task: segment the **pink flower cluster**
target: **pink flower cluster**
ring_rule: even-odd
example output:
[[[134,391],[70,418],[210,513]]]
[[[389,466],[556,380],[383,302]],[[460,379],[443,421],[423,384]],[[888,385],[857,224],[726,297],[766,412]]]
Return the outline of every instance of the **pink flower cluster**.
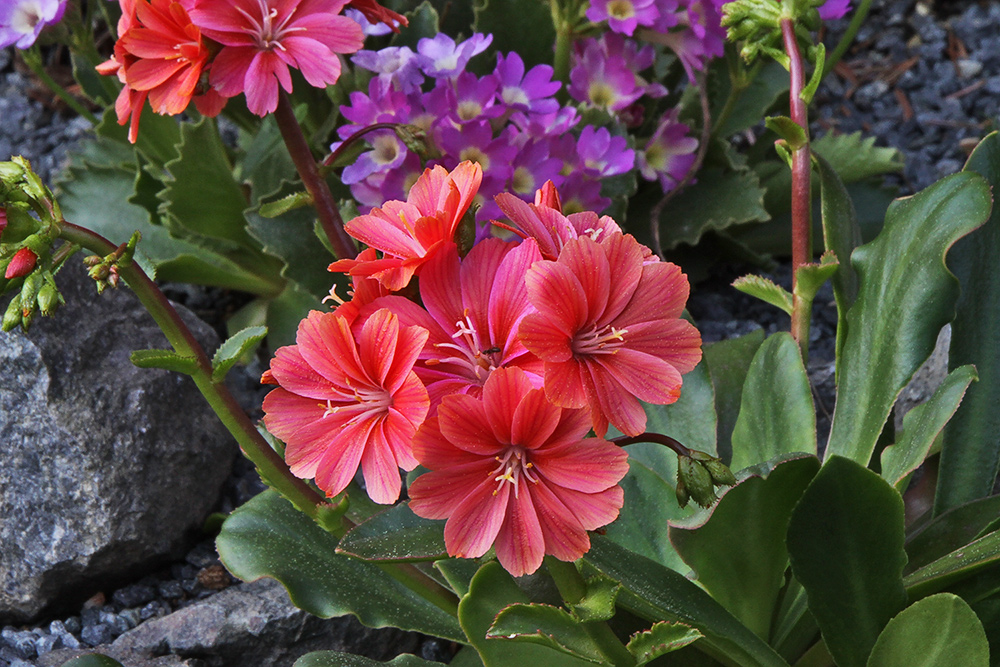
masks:
[[[509,192],[496,196],[496,205],[508,218],[496,223],[513,232],[516,240],[484,239],[461,258],[453,236],[484,179],[479,164],[463,162],[450,172],[439,165],[423,172],[404,201],[392,201],[348,223],[347,230],[369,247],[356,258],[335,262],[330,269],[350,273],[354,286],[352,299],[328,313],[313,312],[299,327],[296,344],[279,350],[263,380],[279,385],[264,401],[266,427],[286,443],[285,456],[292,470],[334,497],[347,487],[360,465],[368,493],[378,503],[393,503],[401,493],[399,469],[411,470],[419,464],[428,470],[408,487],[411,510],[425,518],[446,519],[445,542],[450,555],[479,558],[493,547],[502,565],[515,576],[536,571],[546,553],[571,562],[590,549],[588,532],[615,520],[624,498],[619,482],[628,470],[626,453],[604,438],[611,424],[630,436],[644,432],[647,419],[640,401],[668,405],[679,398],[681,378],[701,360],[700,333],[681,317],[690,287],[677,265],[660,261],[609,217],[590,212],[564,213],[555,186],[547,182],[529,204]],[[419,296],[403,291],[419,276]]]

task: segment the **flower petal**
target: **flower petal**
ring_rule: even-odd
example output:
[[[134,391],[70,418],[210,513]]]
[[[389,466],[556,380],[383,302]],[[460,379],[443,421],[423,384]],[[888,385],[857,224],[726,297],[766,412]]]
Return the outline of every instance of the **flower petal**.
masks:
[[[480,484],[473,489],[455,509],[445,526],[444,537],[449,555],[464,558],[476,558],[485,554],[493,544],[503,524],[510,494],[510,484],[502,484],[496,492],[492,485]]]
[[[619,483],[628,471],[628,457],[626,452],[612,443],[600,439],[591,438],[555,447],[547,447],[536,450],[531,453],[533,463],[539,475],[549,484],[589,493],[601,492]]]
[[[527,488],[530,483],[523,481],[518,484],[519,491],[508,502],[505,520],[496,537],[495,550],[500,564],[512,575],[516,577],[535,572],[542,563],[545,552],[545,542],[539,520],[534,507],[531,494]]]

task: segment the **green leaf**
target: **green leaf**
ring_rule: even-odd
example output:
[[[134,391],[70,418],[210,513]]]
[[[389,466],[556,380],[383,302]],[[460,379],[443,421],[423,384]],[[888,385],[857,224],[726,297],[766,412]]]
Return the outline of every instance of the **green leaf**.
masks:
[[[258,246],[246,232],[246,222],[243,212],[248,204],[239,185],[233,177],[231,164],[212,119],[204,118],[196,124],[186,123],[181,126],[181,141],[177,158],[166,163],[165,168],[168,176],[164,179],[167,187],[159,194],[172,225],[191,234],[210,237],[226,243],[233,248],[246,247],[258,253]]]
[[[717,452],[725,462],[731,461],[732,455],[731,437],[739,414],[745,380],[754,356],[765,338],[765,332],[760,329],[738,338],[708,344],[703,347],[704,360],[708,368],[714,390],[718,423]]]
[[[274,218],[295,209],[313,204],[312,197],[308,192],[300,191],[285,196],[277,200],[265,203],[261,205],[258,211],[260,215],[266,218]]]
[[[158,368],[190,375],[198,370],[198,362],[192,357],[182,355],[172,350],[158,349],[134,350],[130,356],[131,363],[140,368]]]
[[[800,452],[816,454],[816,436],[815,411],[808,379],[797,344],[787,332],[779,332],[766,340],[757,351],[746,378],[740,411],[732,436],[733,458],[730,466],[734,471],[772,459],[784,453]]]
[[[792,119],[786,116],[774,116],[765,118],[765,126],[789,144],[789,149],[796,150],[808,143],[808,138],[803,127],[794,122]]]
[[[961,580],[981,572],[987,568],[996,566],[1000,561],[1000,529],[967,544],[923,567],[907,576],[904,581],[911,599],[915,599],[935,593]]]
[[[439,13],[428,0],[424,0],[412,11],[406,14],[409,23],[407,27],[401,29],[400,33],[393,39],[393,46],[406,46],[416,50],[419,40],[423,38],[432,38],[440,32]]]
[[[284,182],[298,181],[298,176],[287,150],[273,115],[269,115],[262,119],[256,132],[252,133],[241,132],[239,143],[244,152],[242,159],[237,163],[236,168],[240,182],[250,184],[253,202],[258,202],[261,198],[269,196],[277,192]]]
[[[687,646],[703,636],[698,630],[682,623],[670,622],[657,622],[648,630],[634,634],[626,646],[636,661],[636,667],[641,667],[661,656]]]
[[[138,150],[159,169],[167,162],[175,158],[177,154],[176,148],[180,141],[180,124],[176,117],[154,114],[147,107],[142,114],[141,129],[134,147]],[[113,104],[106,109],[100,122],[94,130],[97,136],[128,146],[128,125],[119,125]]]
[[[997,259],[1000,255],[1000,206],[994,206],[992,214],[985,225],[957,243],[949,254],[948,260],[961,285],[953,327],[949,357],[949,369],[966,364],[975,364],[980,381],[969,390],[965,399],[946,429],[943,441],[934,510],[938,513],[974,499],[991,494],[1000,462],[1000,409],[1000,355],[996,354],[1000,346],[1000,273],[997,269]],[[969,158],[965,170],[981,174],[992,185],[994,196],[1000,193],[1000,135],[994,132],[982,141]]]
[[[410,510],[406,501],[376,515],[352,529],[341,539],[337,552],[368,561],[395,562],[408,562],[436,560],[448,557],[444,541],[444,521],[433,521],[419,517]]]
[[[273,349],[281,346],[294,344],[296,340],[296,333],[300,321],[306,317],[311,310],[325,310],[322,301],[293,282],[288,282],[284,291],[267,304],[266,324],[268,331],[268,345]]]
[[[749,169],[730,171],[712,166],[699,170],[697,181],[671,200],[661,216],[660,223],[664,249],[672,249],[682,243],[696,245],[704,233],[710,230],[721,230],[739,224],[768,220],[770,216],[763,206],[763,194],[757,175]]]
[[[475,8],[475,21],[473,31],[494,36],[490,49],[500,53],[516,52],[524,61],[526,70],[538,64],[553,64],[553,45],[556,41],[551,12],[547,4],[532,0],[484,0]],[[525,30],[525,26],[530,26],[530,30]]]
[[[549,605],[539,604],[512,604],[500,611],[487,633],[487,638],[514,640],[538,644],[588,662],[600,665],[611,665],[602,654],[601,649],[580,623],[564,610]]]
[[[228,338],[215,352],[212,362],[213,369],[212,378],[214,382],[222,382],[229,371],[234,365],[245,357],[251,350],[267,336],[267,328],[263,326],[253,326],[242,330]]]
[[[670,526],[670,538],[679,554],[696,573],[698,582],[721,604],[739,620],[763,639],[769,639],[775,608],[789,562],[784,539],[793,508],[819,469],[819,461],[814,456],[782,462],[764,475],[751,475],[725,491],[718,503],[710,510],[696,515],[686,522]]]
[[[571,605],[571,611],[576,618],[582,622],[605,621],[610,620],[615,614],[615,602],[621,589],[620,583],[599,575],[589,578],[586,582],[587,587],[583,598],[578,602]]]
[[[799,266],[795,271],[796,283],[794,290],[794,294],[804,300],[807,304],[811,304],[822,285],[834,275],[840,263],[834,253],[828,251],[823,253],[818,263],[807,263]]]
[[[837,377],[839,377],[839,365],[842,354],[843,343],[847,333],[847,314],[857,297],[858,289],[858,276],[850,260],[853,251],[861,242],[861,233],[852,199],[840,178],[828,161],[817,153],[813,153],[813,162],[819,173],[821,205],[821,218],[825,250],[833,252],[840,263],[832,279],[832,285],[837,306],[838,318],[836,341]]]
[[[907,537],[908,570],[912,571],[922,567],[938,559],[995,529],[992,525],[1000,514],[1000,495],[977,500],[955,508],[938,516]]]
[[[469,591],[461,600],[459,606],[459,621],[470,642],[477,650],[486,667],[508,667],[512,665],[544,665],[548,667],[581,667],[592,663],[569,656],[545,646],[488,637],[488,632],[498,614],[509,605],[529,603],[528,597],[495,560],[483,565],[472,580]]]
[[[448,584],[460,597],[464,597],[468,592],[469,587],[473,578],[478,571],[480,566],[478,562],[470,559],[456,558],[435,561],[433,565],[444,577]]]
[[[829,133],[811,143],[811,149],[830,163],[844,184],[860,181],[872,177],[892,173],[900,173],[903,169],[903,155],[895,148],[875,147],[875,137],[862,138],[861,131],[850,134]]]
[[[336,554],[337,539],[295,508],[275,491],[267,490],[233,512],[225,522],[216,542],[221,559],[229,571],[244,580],[251,581],[267,576],[275,578],[285,586],[293,603],[300,608],[322,618],[351,614],[370,627],[394,626],[460,642],[466,641],[456,619],[391,577],[376,565]]]
[[[618,605],[650,621],[672,621],[684,623],[700,631],[703,635],[704,649],[714,655],[720,655],[742,667],[780,667],[788,665],[768,645],[742,624],[702,589],[682,575],[642,556],[631,552],[603,537],[595,536],[592,540],[592,548],[584,557],[584,562],[603,574],[621,583],[623,588],[618,598]]]
[[[913,408],[904,416],[902,435],[898,443],[886,448],[881,455],[881,473],[883,478],[893,485],[902,493],[905,489],[905,482],[910,474],[923,463],[935,441],[959,406],[968,387],[976,378],[975,368],[970,365],[958,368],[950,373],[927,402]]]
[[[647,431],[670,435],[690,448],[714,454],[716,442],[716,424],[714,400],[714,392],[706,364],[700,362],[693,370],[683,376],[683,384],[680,397],[675,403],[668,405],[643,404],[647,414]],[[669,459],[675,461],[676,455]],[[666,452],[661,445],[660,450]]]
[[[721,137],[727,137],[750,128],[757,124],[760,120],[781,96],[789,90],[789,74],[778,62],[769,61],[762,66],[757,75],[739,97],[731,112],[720,127],[715,129],[715,134]],[[729,94],[730,88],[728,76],[717,77],[726,80],[723,91],[725,95]],[[720,100],[718,109],[713,114],[713,118],[717,117],[724,102]]]
[[[800,99],[808,105],[811,104],[816,91],[824,75],[825,52],[825,46],[821,41],[816,44],[814,55],[810,56],[816,64],[810,77],[809,81],[799,94]]]
[[[378,661],[366,657],[335,651],[317,651],[302,656],[294,663],[293,667],[439,667],[443,663],[425,660],[409,654],[402,654],[387,662]]]
[[[867,662],[868,667],[988,667],[990,654],[988,641],[981,622],[970,606],[956,595],[942,593],[920,600],[901,612],[890,621],[879,637]]]
[[[907,598],[902,579],[906,556],[903,549],[904,515],[902,497],[878,475],[852,460],[836,456],[828,460],[806,490],[792,514],[787,533],[787,545],[793,573],[808,594],[809,608],[820,628],[827,647],[839,667],[864,667],[869,653],[887,622],[905,606]]]
[[[867,465],[897,395],[932,351],[941,327],[953,317],[958,285],[944,264],[944,256],[957,239],[981,225],[989,214],[991,199],[987,183],[976,174],[962,173],[945,178],[915,196],[895,201],[888,211],[885,228],[876,240],[855,250],[852,260],[861,280],[858,298],[848,314],[848,333],[844,343],[837,399],[826,456],[842,455]]]
[[[62,667],[123,667],[121,663],[107,656],[96,653],[75,658],[63,663]]]
[[[769,279],[756,275],[746,275],[735,280],[732,285],[735,289],[761,300],[780,309],[790,315],[792,311],[792,294]]]

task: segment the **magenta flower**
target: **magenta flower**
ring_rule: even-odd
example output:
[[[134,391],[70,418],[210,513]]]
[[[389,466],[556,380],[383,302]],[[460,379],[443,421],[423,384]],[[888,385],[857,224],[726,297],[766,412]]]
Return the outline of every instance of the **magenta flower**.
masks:
[[[314,478],[318,486],[332,498],[345,489],[361,466],[369,496],[377,503],[388,504],[397,501],[402,486],[398,469],[411,470],[418,464],[410,450],[410,441],[427,414],[429,403],[427,391],[411,369],[428,336],[420,327],[400,327],[397,317],[388,310],[380,310],[367,319],[356,342],[347,319],[337,314],[314,311],[300,323],[295,345],[279,349],[262,381],[273,381],[281,386],[266,395],[263,405],[267,430],[286,443],[285,458],[293,474],[302,478]]]
[[[659,125],[643,150],[637,152],[637,163],[643,177],[650,181],[659,180],[664,192],[671,190],[684,178],[694,163],[699,142],[696,138],[688,136],[690,128],[677,120],[677,109],[664,115]]]
[[[413,450],[421,464],[430,470],[410,485],[410,508],[422,518],[447,519],[444,536],[449,555],[470,558],[482,556],[493,546],[501,565],[514,576],[532,573],[541,565],[545,553],[567,562],[579,559],[590,547],[588,532],[615,520],[623,503],[623,492],[618,483],[628,471],[627,455],[619,448],[603,439],[584,439],[590,425],[584,410],[569,410],[553,406],[519,369],[501,369],[492,373],[484,386],[482,401],[467,395],[446,396],[436,416],[427,420],[414,439]]]
[[[850,7],[850,0],[828,0],[818,8],[820,17],[824,20],[833,20],[841,18],[846,14]]]
[[[655,0],[592,0],[589,8],[586,13],[588,19],[595,22],[607,20],[610,29],[616,32],[631,36],[638,26],[653,26],[659,17],[659,11],[655,4]]]
[[[203,34],[223,45],[213,63],[210,74],[210,83],[222,96],[231,97],[245,92],[248,108],[260,117],[276,110],[279,83],[286,92],[291,92],[292,84],[289,66],[299,69],[310,85],[321,88],[338,81],[341,70],[338,54],[352,53],[361,48],[365,36],[359,24],[344,16],[337,16],[348,0],[198,0],[189,15]]]
[[[701,357],[701,340],[698,331],[687,321],[680,319],[690,289],[686,278],[676,264],[646,260],[642,246],[631,235],[611,234],[599,243],[584,235],[565,244],[556,261],[537,261],[528,272],[526,279],[529,298],[538,311],[523,318],[518,333],[527,348],[545,361],[545,394],[554,404],[569,408],[589,407],[595,433],[603,437],[610,423],[627,435],[638,435],[646,429],[646,415],[638,399],[655,404],[671,404],[680,397],[681,375],[695,368]]]

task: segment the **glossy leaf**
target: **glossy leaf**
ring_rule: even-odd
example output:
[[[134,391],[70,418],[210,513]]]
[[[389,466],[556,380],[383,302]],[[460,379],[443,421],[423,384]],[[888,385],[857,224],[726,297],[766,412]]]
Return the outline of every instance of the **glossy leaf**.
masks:
[[[739,278],[733,282],[732,286],[736,289],[776,307],[790,315],[792,311],[792,294],[769,279],[756,275],[747,275]]]
[[[284,182],[298,181],[297,174],[273,116],[268,114],[261,122],[253,134],[242,132],[238,143],[243,150],[243,155],[237,166],[240,182],[250,186],[252,200],[252,204],[277,192]]]
[[[433,37],[440,32],[440,20],[439,13],[429,0],[424,0],[413,11],[406,13],[409,23],[408,27],[402,29],[393,41],[393,46],[407,46],[415,50],[420,39]]]
[[[275,578],[285,586],[294,604],[300,608],[322,618],[353,614],[363,623],[372,627],[393,626],[462,642],[466,641],[455,619],[394,579],[376,565],[336,554],[337,539],[291,505],[276,492],[269,490],[255,497],[233,512],[225,522],[216,542],[221,559],[229,571],[244,580],[251,581],[267,576]]]
[[[417,516],[409,509],[408,503],[403,502],[378,514],[350,530],[341,540],[337,548],[338,552],[367,561],[398,562],[426,561],[448,558],[443,536],[445,522],[428,520]]]
[[[911,409],[904,417],[902,434],[898,443],[886,448],[881,455],[881,476],[901,492],[905,490],[905,482],[909,475],[921,465],[928,455],[934,443],[958,408],[968,387],[977,378],[974,366],[968,365],[956,369],[949,374],[928,401]]]
[[[62,667],[123,667],[119,662],[107,656],[97,653],[93,653],[87,655],[78,657],[70,660],[62,665]]]
[[[548,647],[565,654],[599,665],[608,665],[612,664],[602,655],[601,649],[578,620],[562,609],[545,604],[512,604],[500,611],[487,633],[486,637],[529,642]]]
[[[246,357],[249,352],[267,336],[267,329],[263,326],[256,326],[244,329],[229,337],[215,352],[212,362],[213,370],[212,377],[215,382],[223,381],[229,370],[238,362]]]
[[[668,405],[644,404],[647,415],[647,431],[665,434],[675,438],[690,448],[714,454],[716,450],[716,424],[714,392],[706,364],[700,363],[693,370],[684,375],[680,398],[675,403]],[[671,459],[676,462],[676,455]]]
[[[495,560],[483,565],[473,579],[468,592],[459,603],[459,621],[470,642],[478,651],[485,667],[508,667],[512,665],[543,665],[554,667],[581,667],[592,663],[569,656],[546,646],[513,641],[508,639],[488,638],[488,631],[499,613],[505,608],[514,604],[525,604],[530,601],[528,597]]]
[[[714,390],[716,411],[718,422],[717,453],[727,462],[731,462],[732,452],[731,438],[739,412],[745,380],[754,356],[765,338],[765,332],[760,329],[741,337],[709,344],[704,347],[704,360],[709,371]]]
[[[907,597],[902,578],[906,557],[903,547],[903,502],[899,494],[878,475],[850,459],[834,457],[828,460],[806,490],[792,514],[787,533],[787,546],[794,575],[808,594],[809,610],[816,619],[830,653],[839,667],[864,667],[869,653],[887,622],[905,606]]]
[[[402,654],[387,662],[379,661],[365,657],[336,651],[317,651],[302,656],[294,662],[293,667],[439,667],[442,663],[422,659],[410,654]]]
[[[695,572],[698,583],[739,620],[763,639],[769,638],[775,605],[784,582],[789,559],[784,540],[792,510],[820,466],[815,456],[785,461],[763,475],[751,475],[727,490],[711,510],[696,515],[684,523],[670,526],[670,539],[683,559]]]
[[[911,599],[915,599],[935,593],[956,582],[981,572],[1000,563],[1000,529],[967,544],[921,568],[907,576],[904,581]]]
[[[451,558],[435,561],[433,565],[443,576],[451,588],[460,598],[467,594],[472,580],[480,567],[477,561],[469,559],[457,558]]]
[[[966,502],[991,494],[1000,462],[1000,410],[996,410],[1000,402],[1000,351],[1000,273],[997,269],[997,259],[1000,255],[1000,206],[995,205],[991,216],[985,225],[957,243],[949,254],[948,263],[961,284],[949,353],[949,369],[966,364],[975,364],[980,381],[972,387],[944,433],[934,512],[939,513]],[[965,170],[983,175],[993,188],[994,196],[1000,191],[1000,135],[993,133],[981,142],[970,157]]]
[[[1000,516],[1000,494],[971,502],[953,509],[935,518],[907,537],[906,548],[908,556],[907,571],[913,571],[938,559],[995,529],[994,524]]]
[[[860,279],[859,297],[848,314],[848,333],[844,342],[837,399],[826,456],[842,455],[867,465],[897,395],[934,348],[939,330],[953,316],[958,284],[944,265],[944,256],[954,242],[983,223],[989,214],[991,201],[988,184],[976,174],[964,173],[947,177],[915,196],[895,201],[887,213],[886,227],[876,240],[854,251],[853,262]]]
[[[798,346],[788,332],[779,332],[766,340],[757,351],[750,366],[743,389],[740,411],[732,436],[733,457],[730,466],[734,471],[772,459],[782,454],[796,452],[816,454],[816,432],[815,411],[809,382]]]
[[[627,645],[628,650],[636,660],[636,667],[641,667],[661,656],[693,643],[704,635],[698,630],[682,623],[670,622],[660,622],[654,624],[651,629],[634,634]]]
[[[177,154],[176,148],[180,141],[180,125],[176,118],[164,115],[145,113],[142,119],[142,130],[139,134],[134,148],[139,151],[159,169],[167,162],[175,158]],[[128,126],[118,125],[114,104],[105,110],[100,122],[94,130],[97,135],[129,147],[128,138]]]
[[[268,330],[268,344],[273,349],[281,346],[295,343],[298,324],[306,317],[311,310],[320,310],[324,308],[320,299],[294,282],[289,282],[279,295],[268,302],[265,322]]]
[[[918,601],[901,612],[890,621],[879,637],[867,662],[868,667],[988,667],[990,654],[988,641],[980,620],[966,602],[954,595],[941,593]]]
[[[630,552],[605,538],[595,536],[592,540],[592,548],[584,557],[584,562],[603,574],[621,583],[623,588],[618,597],[618,605],[650,621],[677,621],[695,628],[705,635],[702,640],[709,651],[720,654],[742,667],[782,667],[788,665],[772,649],[703,590],[682,575],[642,556]]]
[[[157,368],[191,375],[198,369],[198,362],[192,357],[181,355],[172,350],[160,349],[147,349],[133,351],[130,356],[131,363],[140,368]]]

